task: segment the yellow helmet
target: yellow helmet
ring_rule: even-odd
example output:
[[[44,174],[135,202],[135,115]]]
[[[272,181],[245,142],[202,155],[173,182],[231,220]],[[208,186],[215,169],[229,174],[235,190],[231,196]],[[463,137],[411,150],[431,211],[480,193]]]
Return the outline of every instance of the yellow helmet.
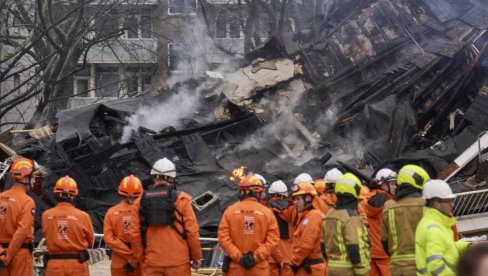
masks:
[[[414,187],[422,190],[426,182],[430,180],[429,174],[422,168],[416,165],[409,164],[402,167],[398,173],[397,180],[397,186],[401,186],[405,184],[410,185]]]
[[[361,182],[358,177],[351,173],[347,173],[337,179],[334,190],[336,194],[349,194],[359,199],[362,185]]]

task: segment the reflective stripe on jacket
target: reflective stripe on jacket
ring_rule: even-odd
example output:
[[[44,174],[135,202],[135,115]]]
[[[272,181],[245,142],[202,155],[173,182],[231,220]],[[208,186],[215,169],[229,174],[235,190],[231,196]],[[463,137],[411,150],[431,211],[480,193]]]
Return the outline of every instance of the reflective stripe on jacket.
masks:
[[[418,274],[424,276],[437,275],[444,276],[455,275],[455,271],[454,267],[457,265],[460,255],[467,247],[469,243],[462,241],[454,241],[453,237],[452,226],[456,224],[455,218],[447,216],[433,208],[426,207],[423,217],[419,223],[416,231],[415,240],[416,263]]]
[[[354,271],[354,275],[367,275],[370,268],[370,243],[369,245],[367,230],[360,217],[355,210],[345,209],[338,210],[334,208],[327,214],[323,223],[323,231],[322,242],[325,246],[329,269],[346,269]],[[349,255],[348,246],[357,246],[359,253],[359,263],[353,264]]]
[[[415,265],[415,231],[419,221],[422,217],[425,204],[425,198],[407,196],[396,201],[394,201],[386,205],[382,213],[381,234],[381,241],[388,244],[388,252],[390,256],[392,268],[396,265],[403,266]]]

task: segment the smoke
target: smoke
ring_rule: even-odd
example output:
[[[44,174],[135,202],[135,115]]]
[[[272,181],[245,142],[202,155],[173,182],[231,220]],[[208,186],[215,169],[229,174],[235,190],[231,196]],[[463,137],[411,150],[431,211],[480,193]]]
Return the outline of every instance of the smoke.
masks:
[[[141,106],[137,113],[127,118],[128,125],[124,127],[121,139],[121,143],[126,143],[131,137],[133,132],[138,130],[141,126],[155,131],[159,131],[168,126],[172,126],[176,128],[181,127],[182,119],[192,116],[199,107],[201,102],[200,99],[200,94],[198,90],[195,94],[183,87],[178,93],[174,94],[163,102],[147,106]]]
[[[140,127],[144,127],[155,131],[159,131],[166,127],[171,126],[177,129],[182,127],[183,119],[193,117],[200,107],[202,100],[202,93],[207,87],[212,80],[207,81],[202,81],[198,87],[190,89],[185,85],[181,85],[175,93],[163,101],[155,104],[141,106],[136,113],[126,119],[127,124],[124,128],[120,142],[125,143],[131,139],[133,132],[137,132]],[[205,25],[197,20],[193,20],[186,28],[182,37],[190,38],[191,40],[184,43],[184,51],[179,51],[175,68],[171,75],[166,81],[167,87],[171,87],[178,83],[204,76],[205,72],[209,69],[207,58],[207,52],[217,53],[221,52],[213,45],[212,40],[209,36]],[[230,61],[217,68],[222,71],[230,71],[236,69],[236,63],[231,60],[227,60]],[[213,113],[193,119],[206,120],[212,119]]]
[[[225,58],[219,67],[214,71],[225,72],[229,72],[237,70],[237,63],[233,57],[226,54],[216,47],[213,38],[209,37],[206,25],[197,19],[192,21],[186,28],[183,36],[192,40],[188,41],[185,41],[182,46],[181,50],[178,57],[178,62],[170,77],[166,82],[169,88],[177,83],[193,78],[197,78],[202,76],[210,69],[209,64],[209,58],[217,56],[225,56]]]

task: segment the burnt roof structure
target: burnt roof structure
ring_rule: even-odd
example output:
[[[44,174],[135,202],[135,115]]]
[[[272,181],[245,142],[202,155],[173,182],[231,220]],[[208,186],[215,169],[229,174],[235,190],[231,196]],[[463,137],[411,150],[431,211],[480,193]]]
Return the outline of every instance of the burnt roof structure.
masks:
[[[209,200],[216,194],[219,198],[219,205],[214,201],[205,208],[196,208],[203,236],[214,235],[223,209],[236,199],[235,185],[228,177],[232,169],[244,165],[272,181],[278,178],[288,182],[301,172],[307,172],[317,178],[322,178],[327,168],[336,166],[346,171],[353,171],[367,182],[374,171],[386,166],[396,169],[407,163],[421,164],[434,177],[475,141],[480,133],[488,129],[486,118],[487,98],[488,64],[488,6],[475,1],[423,0],[381,0],[359,1],[332,1],[323,20],[306,32],[286,33],[278,41],[274,38],[262,48],[248,55],[243,67],[225,74],[209,72],[208,76],[178,84],[164,93],[95,104],[59,113],[56,135],[14,145],[18,154],[34,158],[50,170],[38,199],[38,214],[56,202],[50,192],[56,179],[69,173],[81,186],[77,206],[89,212],[94,222],[96,232],[102,232],[104,211],[119,201],[116,189],[124,175],[135,174],[146,184],[150,183],[149,169],[154,161],[164,156],[174,161],[178,172],[178,188],[196,196],[207,193]],[[172,102],[172,95],[192,95],[199,100],[184,117],[178,118],[178,123],[162,125],[159,129],[152,129],[142,124],[132,130],[128,140],[122,141],[126,127],[131,124],[131,116],[165,103],[184,106],[185,98]],[[171,111],[153,114],[164,121]]]

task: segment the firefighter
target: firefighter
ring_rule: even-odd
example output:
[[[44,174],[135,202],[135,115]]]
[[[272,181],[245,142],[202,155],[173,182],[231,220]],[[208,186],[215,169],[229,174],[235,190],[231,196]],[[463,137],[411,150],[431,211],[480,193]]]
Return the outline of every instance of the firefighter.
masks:
[[[385,206],[382,212],[381,233],[382,244],[386,252],[390,257],[390,268],[392,276],[408,276],[416,274],[415,253],[415,231],[418,224],[423,215],[425,201],[422,197],[422,190],[425,184],[430,178],[427,172],[422,168],[416,165],[405,165],[399,170],[397,178],[397,187],[395,193],[395,200]]]
[[[335,185],[335,191],[337,198],[336,204],[333,208],[327,215],[323,223],[323,233],[322,242],[325,249],[325,254],[328,260],[328,276],[344,276],[367,275],[370,267],[370,246],[369,244],[367,230],[357,211],[357,207],[360,195],[361,186],[361,182],[354,174],[347,173],[338,179]]]
[[[416,229],[415,238],[415,254],[417,271],[417,275],[426,276],[434,275],[451,276],[456,275],[456,269],[460,256],[468,248],[468,243],[464,241],[454,241],[452,227],[456,224],[456,220],[453,216],[452,210],[453,210],[455,197],[449,185],[444,180],[430,180],[425,185],[423,192],[423,196],[426,200],[426,208],[423,216]]]
[[[289,276],[293,275],[290,264],[292,256],[292,236],[295,230],[292,223],[288,222],[289,219],[287,215],[290,211],[289,209],[288,190],[286,185],[283,181],[279,180],[272,183],[268,190],[269,198],[267,205],[272,211],[278,223],[280,238],[279,244],[273,252],[269,260],[270,268],[270,276],[280,275],[281,276]]]
[[[129,235],[131,222],[136,212],[133,207],[133,203],[142,193],[143,189],[141,180],[134,175],[130,175],[121,180],[118,190],[118,192],[123,198],[121,202],[107,211],[104,220],[104,240],[112,251],[111,272],[112,275],[142,275],[141,265],[140,267],[131,247]]]
[[[338,199],[334,193],[335,184],[338,179],[344,175],[338,168],[334,168],[327,171],[324,177],[324,181],[326,182],[326,196],[322,197],[328,206],[328,210],[333,207]],[[358,204],[357,206],[357,210],[362,220],[366,227],[369,227],[369,224],[366,213],[362,205]],[[364,197],[365,193],[367,193],[367,188],[362,185],[361,187],[360,200]]]
[[[293,186],[293,191],[292,195],[296,209],[300,214],[300,218],[293,239],[293,254],[291,262],[293,271],[298,275],[313,275],[322,276],[326,274],[326,268],[325,261],[323,257],[321,249],[322,223],[324,216],[321,211],[315,208],[313,202],[318,195],[312,184],[303,182]]]
[[[53,191],[58,202],[55,207],[47,210],[42,214],[42,230],[46,243],[48,253],[44,259],[46,268],[46,276],[53,275],[89,275],[89,270],[88,265],[89,255],[87,249],[93,245],[94,239],[94,234],[92,222],[88,214],[74,207],[73,199],[78,195],[77,183],[70,176],[66,176],[59,179],[55,184]]]
[[[334,205],[336,201],[336,197],[334,193],[329,193],[328,187],[326,182],[322,179],[318,179],[314,181],[314,187],[318,194],[317,198],[321,200],[324,204],[320,204],[321,209],[320,209],[325,216],[331,209]]]
[[[32,188],[35,181],[35,176],[39,168],[35,161],[25,158],[18,158],[12,164],[10,168],[10,173],[15,182],[10,189],[0,194],[0,276],[16,275],[25,276],[31,276],[33,272],[32,243],[33,239],[35,206],[34,200],[26,194]]]
[[[264,194],[264,190],[262,182],[251,173],[244,177],[240,182],[238,190],[240,200],[227,208],[222,217],[218,230],[218,239],[221,247],[227,255],[224,260],[223,271],[228,275],[247,275],[251,276],[258,275],[269,275],[270,269],[267,261],[271,253],[278,245],[280,238],[277,221],[271,210],[259,203],[259,200],[263,198]]]
[[[153,183],[134,204],[134,208],[140,212],[134,216],[129,234],[133,251],[138,261],[142,266],[143,275],[177,275],[182,276],[191,275],[191,268],[198,269],[201,265],[202,253],[199,238],[199,228],[196,217],[191,205],[192,197],[184,192],[178,192],[175,187],[176,169],[175,164],[166,158],[156,160],[151,170],[151,175],[153,179]]]
[[[369,275],[372,276],[390,276],[390,262],[389,257],[386,253],[381,243],[381,217],[382,211],[386,203],[394,199],[396,184],[396,180],[397,174],[389,168],[384,168],[378,171],[374,179],[374,189],[367,195],[366,200],[361,201],[360,204],[366,212],[369,224],[368,232],[371,243],[371,269]]]

